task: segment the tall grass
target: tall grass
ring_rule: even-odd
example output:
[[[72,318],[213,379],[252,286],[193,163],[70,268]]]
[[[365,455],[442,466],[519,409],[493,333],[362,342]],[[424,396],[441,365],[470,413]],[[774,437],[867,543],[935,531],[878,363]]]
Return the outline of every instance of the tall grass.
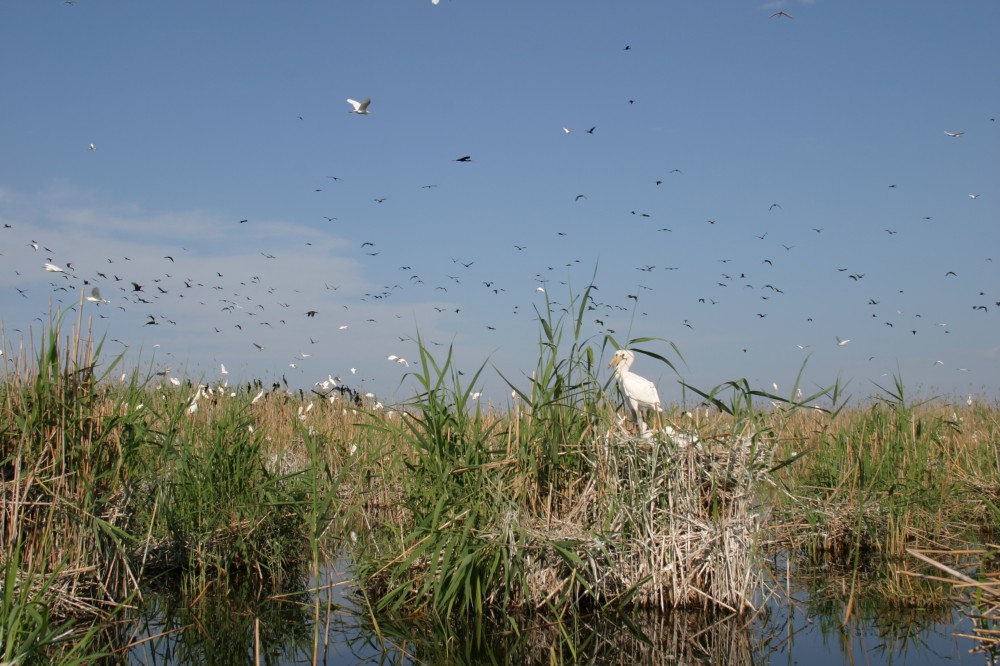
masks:
[[[197,594],[250,580],[276,587],[302,583],[301,566],[311,558],[318,572],[321,538],[336,518],[339,466],[316,445],[289,403],[266,407],[264,414],[232,392],[158,385],[152,372],[144,379],[136,372],[111,379],[122,357],[101,362],[101,347],[82,326],[83,298],[75,324],[63,339],[67,311],[52,318],[38,345],[13,358],[6,356],[0,390],[0,464],[3,485],[0,497],[0,552],[4,569],[4,650],[11,659],[27,650],[34,654],[66,620],[105,621],[150,590],[156,578],[167,573]],[[278,443],[258,423],[280,410],[288,432],[298,434]],[[297,455],[300,461],[290,466],[281,464],[285,454]]]
[[[254,404],[246,390],[161,382],[153,371],[119,373],[120,356],[105,362],[81,316],[72,325],[55,315],[35,347],[7,361],[0,386],[0,551],[3,555],[2,660],[45,660],[99,652],[88,628],[169,588],[180,588],[191,606],[237,591],[299,599],[313,624],[298,626],[296,644],[311,640],[314,655],[321,647],[320,617],[336,603],[322,581],[324,564],[348,549],[363,606],[377,632],[403,617],[474,631],[502,625],[517,634],[528,622],[553,623],[569,632],[588,613],[693,607],[744,615],[758,606],[766,568],[761,555],[780,547],[817,562],[832,554],[852,571],[846,611],[871,605],[861,590],[870,556],[897,556],[912,544],[953,542],[995,533],[1000,521],[1000,425],[995,407],[907,402],[901,379],[861,408],[846,409],[843,384],[802,397],[798,380],[786,398],[736,380],[708,390],[683,385],[702,405],[666,408],[667,431],[636,434],[618,414],[622,404],[604,362],[619,345],[613,337],[584,338],[582,322],[591,293],[589,288],[564,311],[539,310],[538,362],[529,378],[505,377],[514,397],[503,412],[484,407],[472,394],[488,365],[466,375],[456,367],[451,349],[438,359],[418,339],[419,359],[411,375],[418,389],[408,403],[387,412],[277,391]],[[658,351],[670,342],[637,337],[624,343],[673,370],[672,362]],[[901,600],[918,594],[901,585],[881,596]],[[108,651],[125,633],[112,631]]]
[[[776,494],[777,525],[789,545],[814,554],[827,553],[854,559],[872,553],[899,558],[914,541],[961,540],[977,539],[977,530],[991,531],[997,526],[994,499],[1000,486],[1000,467],[996,453],[999,441],[996,423],[981,418],[989,414],[941,401],[907,404],[901,382],[897,377],[895,390],[885,390],[867,405],[837,414],[806,413],[788,427],[799,434],[787,449],[809,442],[809,453],[778,475],[788,492]]]
[[[136,445],[135,426],[113,401],[107,401],[101,382],[120,360],[116,358],[99,374],[96,362],[102,345],[93,346],[90,337],[83,338],[79,319],[62,347],[60,339],[61,315],[44,331],[34,364],[25,356],[10,361],[15,371],[4,377],[0,393],[2,403],[0,461],[4,483],[0,509],[0,550],[9,553],[19,546],[22,565],[47,575],[62,570],[51,589],[58,589],[68,604],[88,606],[96,611],[119,604],[135,587],[128,559],[127,515],[122,510],[124,495],[120,472],[126,449]]]
[[[420,389],[401,420],[377,419],[372,424],[396,449],[383,482],[401,487],[400,509],[370,529],[354,555],[358,570],[375,599],[374,610],[388,617],[418,614],[444,621],[467,621],[519,611],[561,617],[580,608],[693,605],[746,612],[759,581],[753,571],[759,522],[754,489],[765,464],[759,437],[718,437],[687,449],[662,433],[654,437],[633,437],[614,414],[614,401],[597,375],[602,356],[593,341],[579,338],[586,294],[570,308],[572,319],[540,312],[539,363],[526,390],[513,381],[515,404],[506,415],[485,414],[470,396],[484,365],[464,384],[450,352],[439,362],[418,339],[421,357],[413,376]],[[693,443],[696,434],[680,440]]]

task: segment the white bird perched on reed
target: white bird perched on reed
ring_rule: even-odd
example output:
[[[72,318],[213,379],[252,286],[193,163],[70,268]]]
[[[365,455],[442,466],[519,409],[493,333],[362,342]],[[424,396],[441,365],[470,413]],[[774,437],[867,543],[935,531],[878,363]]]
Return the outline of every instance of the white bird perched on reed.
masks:
[[[613,356],[608,366],[614,369],[620,389],[627,401],[641,433],[645,433],[647,428],[641,417],[641,409],[650,408],[654,410],[655,427],[659,428],[658,419],[658,413],[662,411],[656,385],[651,381],[629,370],[635,359],[634,353],[626,349],[619,349]]]

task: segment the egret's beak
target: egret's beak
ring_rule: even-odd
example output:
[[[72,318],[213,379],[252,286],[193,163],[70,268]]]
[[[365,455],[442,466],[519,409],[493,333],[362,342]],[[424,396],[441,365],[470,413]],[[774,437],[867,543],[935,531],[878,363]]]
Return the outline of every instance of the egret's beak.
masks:
[[[608,368],[611,368],[616,366],[620,360],[620,357],[616,356],[609,361]]]

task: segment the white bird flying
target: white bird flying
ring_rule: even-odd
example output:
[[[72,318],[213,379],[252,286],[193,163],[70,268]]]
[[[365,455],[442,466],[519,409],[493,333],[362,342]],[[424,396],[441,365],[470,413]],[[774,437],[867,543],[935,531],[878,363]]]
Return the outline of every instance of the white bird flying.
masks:
[[[619,349],[613,356],[608,366],[614,369],[620,389],[627,401],[641,433],[645,433],[647,428],[641,417],[641,408],[654,408],[654,420],[658,420],[658,414],[661,410],[659,398],[655,383],[630,371],[631,366],[635,359],[633,352],[625,349]]]
[[[842,339],[838,336],[835,336],[836,341],[838,346],[843,346],[847,344],[852,340],[848,339]]]
[[[86,302],[91,302],[99,304],[108,304],[111,302],[102,298],[98,287],[94,287],[91,291],[90,295],[85,298]]]
[[[368,107],[371,103],[371,99],[367,98],[361,102],[356,101],[352,99],[348,98],[346,101],[351,104],[355,108],[350,113],[363,114],[361,115],[369,114]]]
[[[44,270],[48,272],[61,272],[65,273],[64,269],[58,266],[51,263],[46,262],[43,266]]]
[[[944,131],[944,133],[948,136],[953,138],[957,138],[965,134],[965,132],[954,132]]]

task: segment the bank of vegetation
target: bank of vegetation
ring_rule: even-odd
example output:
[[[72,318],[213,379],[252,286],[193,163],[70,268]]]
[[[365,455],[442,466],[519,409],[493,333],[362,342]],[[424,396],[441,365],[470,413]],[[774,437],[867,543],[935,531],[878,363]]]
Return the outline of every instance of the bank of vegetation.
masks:
[[[422,343],[412,373],[417,395],[393,409],[277,390],[261,398],[245,388],[182,381],[177,387],[151,370],[121,367],[121,357],[109,357],[84,320],[55,317],[31,349],[7,353],[0,383],[0,663],[81,663],[119,658],[141,639],[122,627],[163,590],[179,591],[195,604],[254,589],[317,613],[332,606],[326,564],[347,557],[358,606],[380,637],[402,621],[469,628],[488,624],[517,633],[530,622],[557,623],[621,612],[661,613],[680,608],[745,618],[761,613],[781,586],[779,573],[792,567],[838,566],[846,571],[840,610],[844,622],[871,598],[863,585],[873,563],[896,563],[906,572],[889,578],[880,601],[893,606],[949,604],[949,595],[907,550],[982,554],[955,564],[967,572],[996,552],[989,544],[1000,522],[1000,412],[996,404],[911,401],[900,380],[849,406],[842,384],[803,396],[796,385],[784,397],[737,380],[709,390],[686,386],[689,404],[665,409],[663,431],[640,433],[623,414],[616,387],[603,366],[620,341],[580,338],[586,293],[567,317],[539,311],[538,362],[530,382],[511,381],[512,401],[498,408],[476,400],[471,390],[488,367],[462,375],[449,352],[436,356]],[[680,355],[663,340],[635,339],[620,342],[670,366]],[[311,624],[313,645],[319,645],[322,622]]]

